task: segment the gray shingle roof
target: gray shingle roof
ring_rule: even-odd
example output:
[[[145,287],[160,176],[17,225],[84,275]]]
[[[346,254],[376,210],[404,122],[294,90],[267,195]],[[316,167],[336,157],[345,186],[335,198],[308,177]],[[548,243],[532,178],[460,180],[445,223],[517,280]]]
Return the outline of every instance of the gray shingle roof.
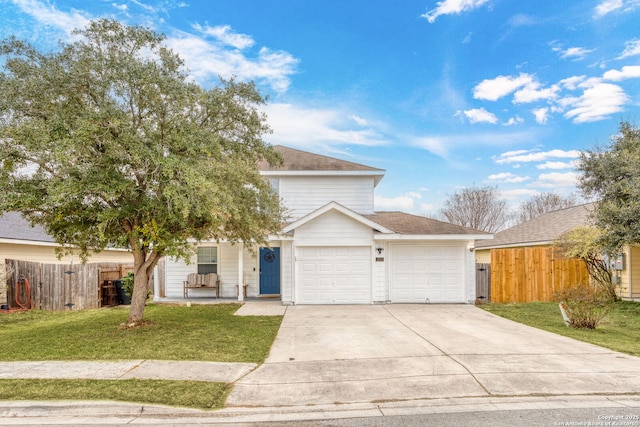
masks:
[[[19,212],[5,212],[0,218],[0,238],[5,239],[24,240],[46,242],[56,242],[53,238],[47,234],[43,227],[37,225],[32,227],[27,220],[25,220]]]
[[[396,211],[391,212],[377,212],[373,214],[363,216],[399,234],[436,235],[442,235],[489,234],[480,231],[429,218]]]
[[[590,203],[565,209],[550,212],[495,234],[494,239],[490,240],[479,241],[475,244],[477,249],[483,249],[495,247],[522,246],[528,244],[533,245],[551,243],[565,233],[579,226],[590,225],[590,215],[594,208],[594,204]]]
[[[265,161],[259,163],[260,170],[265,171],[370,171],[376,173],[383,173],[384,170],[375,168],[360,164],[342,160],[326,156],[315,154],[279,145],[272,146],[282,155],[284,162],[283,166],[277,167],[272,167]]]

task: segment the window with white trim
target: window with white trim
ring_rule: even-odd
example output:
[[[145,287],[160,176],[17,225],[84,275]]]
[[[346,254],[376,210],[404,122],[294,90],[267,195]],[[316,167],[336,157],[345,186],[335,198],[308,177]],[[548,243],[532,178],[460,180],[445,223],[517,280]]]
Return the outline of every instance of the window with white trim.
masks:
[[[197,264],[198,274],[217,273],[217,247],[213,246],[202,246],[198,247],[197,258]]]

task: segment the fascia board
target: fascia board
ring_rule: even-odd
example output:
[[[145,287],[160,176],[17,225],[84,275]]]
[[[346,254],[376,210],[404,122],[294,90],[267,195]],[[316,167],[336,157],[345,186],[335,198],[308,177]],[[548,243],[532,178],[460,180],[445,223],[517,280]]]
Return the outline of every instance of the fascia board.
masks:
[[[417,240],[423,240],[436,241],[451,240],[472,241],[482,239],[488,239],[490,235],[475,235],[463,234],[459,235],[453,234],[431,235],[403,234],[397,234],[385,235],[379,234],[374,236],[374,241],[382,241],[389,240],[387,241],[410,240],[414,241]]]

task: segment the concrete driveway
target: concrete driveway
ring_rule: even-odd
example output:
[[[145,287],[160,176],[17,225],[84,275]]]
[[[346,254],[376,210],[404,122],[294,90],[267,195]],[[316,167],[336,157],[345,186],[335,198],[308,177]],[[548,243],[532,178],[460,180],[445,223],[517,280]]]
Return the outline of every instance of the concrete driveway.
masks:
[[[280,406],[392,401],[440,398],[640,393],[640,359],[535,329],[506,320],[470,305],[377,305],[373,306],[294,306],[288,307],[280,330],[266,362],[254,371],[238,381],[227,401],[227,406]]]

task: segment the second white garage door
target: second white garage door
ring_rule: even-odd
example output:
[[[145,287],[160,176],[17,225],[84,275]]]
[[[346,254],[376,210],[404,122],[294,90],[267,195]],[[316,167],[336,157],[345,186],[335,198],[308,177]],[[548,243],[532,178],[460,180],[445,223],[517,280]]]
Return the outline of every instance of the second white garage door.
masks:
[[[297,247],[296,268],[297,294],[296,302],[302,304],[371,304],[371,247]]]
[[[392,303],[465,303],[464,264],[465,247],[453,246],[399,246],[391,246],[390,298]]]

